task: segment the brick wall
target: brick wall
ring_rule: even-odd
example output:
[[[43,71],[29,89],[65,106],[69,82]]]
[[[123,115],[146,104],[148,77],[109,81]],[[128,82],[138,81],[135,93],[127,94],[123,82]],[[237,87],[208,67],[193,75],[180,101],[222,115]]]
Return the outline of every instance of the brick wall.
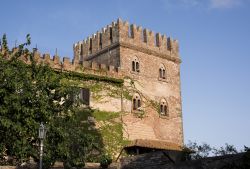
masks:
[[[75,56],[76,60],[82,57],[87,61],[106,64],[115,66],[119,68],[119,72],[124,77],[130,77],[134,82],[135,88],[129,92],[132,96],[136,93],[140,94],[142,102],[142,107],[145,114],[142,120],[132,113],[132,100],[121,99],[121,105],[118,100],[110,99],[109,103],[105,105],[98,103],[92,103],[95,107],[99,107],[104,110],[111,110],[116,111],[120,109],[124,111],[125,115],[123,116],[124,128],[124,136],[131,140],[138,139],[145,139],[162,140],[176,143],[183,146],[182,108],[181,103],[180,78],[180,69],[179,46],[178,41],[166,36],[141,27],[134,24],[131,25],[127,22],[123,22],[121,19],[116,20],[118,21],[108,25],[99,32],[90,36],[83,41],[77,42],[74,46]],[[167,116],[163,117],[159,115],[159,111],[149,104],[151,100],[158,104],[159,104],[162,99],[166,100],[168,107],[168,112]],[[136,58],[139,62],[140,68],[140,72],[132,72],[132,61]],[[159,78],[159,70],[160,66],[164,66],[166,73],[166,78],[164,79]],[[93,51],[90,53],[88,52],[91,42]],[[124,87],[129,87],[130,81],[125,82]],[[100,36],[101,36],[102,44],[100,47]]]

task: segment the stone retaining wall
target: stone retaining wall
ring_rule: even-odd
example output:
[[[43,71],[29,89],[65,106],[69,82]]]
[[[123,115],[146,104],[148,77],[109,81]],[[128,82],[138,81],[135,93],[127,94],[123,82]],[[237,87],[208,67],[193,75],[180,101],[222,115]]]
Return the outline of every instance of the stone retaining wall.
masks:
[[[246,169],[250,168],[250,153],[240,153],[238,154],[221,156],[204,158],[204,159],[185,161],[175,161],[163,151],[159,151],[161,152],[156,152],[130,157],[126,157],[128,158],[121,159],[121,169],[175,169]]]

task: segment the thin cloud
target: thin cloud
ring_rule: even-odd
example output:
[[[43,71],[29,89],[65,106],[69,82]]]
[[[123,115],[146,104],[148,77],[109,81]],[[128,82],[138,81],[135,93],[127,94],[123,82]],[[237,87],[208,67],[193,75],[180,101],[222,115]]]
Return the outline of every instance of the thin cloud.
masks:
[[[168,10],[184,9],[196,8],[202,5],[203,5],[203,1],[207,1],[205,0],[161,0],[162,3],[164,8]]]
[[[185,9],[189,10],[190,9],[206,10],[207,8],[208,10],[215,9],[229,9],[239,7],[241,7],[246,4],[250,4],[250,0],[161,0],[162,3],[164,8],[168,10],[172,10]]]
[[[200,5],[201,1],[197,0],[179,0],[180,2],[181,3],[187,7],[192,7]]]
[[[216,9],[221,8],[233,8],[241,5],[245,2],[242,0],[211,0],[211,8],[218,8]]]

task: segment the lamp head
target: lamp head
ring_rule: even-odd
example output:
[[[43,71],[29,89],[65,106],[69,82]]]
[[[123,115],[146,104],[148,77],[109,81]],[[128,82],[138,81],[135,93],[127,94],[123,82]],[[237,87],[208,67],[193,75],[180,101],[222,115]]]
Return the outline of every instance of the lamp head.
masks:
[[[45,139],[46,135],[46,128],[44,124],[42,123],[41,122],[39,129],[39,139]]]

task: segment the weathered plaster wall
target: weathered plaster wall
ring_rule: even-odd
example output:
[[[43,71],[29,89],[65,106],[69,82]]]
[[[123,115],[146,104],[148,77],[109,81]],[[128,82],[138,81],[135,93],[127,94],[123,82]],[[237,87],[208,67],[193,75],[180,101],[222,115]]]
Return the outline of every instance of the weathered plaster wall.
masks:
[[[123,133],[131,140],[136,139],[156,139],[168,141],[177,143],[183,145],[182,117],[181,106],[180,83],[180,71],[179,64],[169,60],[151,55],[131,49],[121,47],[120,51],[121,53],[121,72],[122,72],[133,79],[136,89],[143,95],[142,100],[143,100],[142,105],[143,108],[146,113],[144,118],[140,119],[135,117],[133,113],[127,115],[123,117],[124,123],[125,123],[124,127],[127,132]],[[159,116],[159,112],[154,108],[147,103],[147,101],[152,100],[159,104],[162,97],[166,100],[168,104],[168,115],[165,117]],[[140,65],[140,73],[132,72],[132,62],[135,57],[137,57],[139,61]],[[161,64],[165,65],[166,71],[166,79],[159,80],[159,69]],[[130,111],[131,109],[125,108],[125,110]]]

